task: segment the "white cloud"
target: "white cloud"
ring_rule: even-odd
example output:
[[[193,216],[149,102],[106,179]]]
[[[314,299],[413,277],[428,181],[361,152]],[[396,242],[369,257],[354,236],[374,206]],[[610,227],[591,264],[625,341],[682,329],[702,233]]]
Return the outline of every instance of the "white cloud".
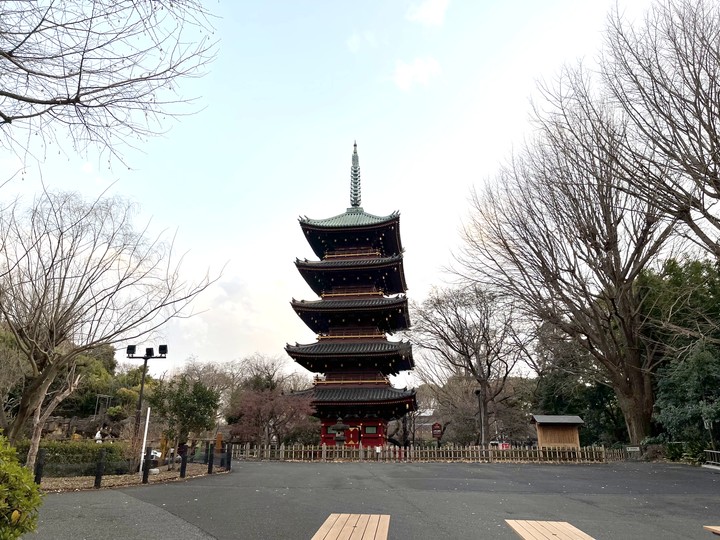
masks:
[[[416,22],[428,26],[440,26],[443,24],[446,11],[450,0],[426,0],[418,5],[412,5],[406,14],[406,18],[412,22]]]
[[[430,57],[425,58],[416,58],[409,64],[399,61],[397,62],[394,77],[395,84],[403,91],[407,91],[417,84],[427,85],[432,77],[439,75],[441,71],[440,66],[436,59]]]
[[[346,41],[347,46],[353,54],[357,54],[361,48],[367,45],[374,48],[377,47],[377,41],[374,33],[367,31],[362,33],[354,32]]]

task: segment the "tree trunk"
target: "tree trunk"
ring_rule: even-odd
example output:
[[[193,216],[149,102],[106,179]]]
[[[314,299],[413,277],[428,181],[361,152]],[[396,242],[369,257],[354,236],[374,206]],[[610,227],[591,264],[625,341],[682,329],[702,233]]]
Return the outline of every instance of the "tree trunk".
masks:
[[[10,423],[7,433],[7,437],[11,445],[15,445],[21,437],[24,429],[28,421],[34,414],[37,408],[41,406],[50,385],[54,380],[57,374],[57,367],[53,365],[31,380],[23,393],[17,413],[15,417]]]
[[[651,383],[649,375],[639,375],[630,380],[624,379],[621,384],[622,388],[615,388],[619,406],[623,413],[628,433],[630,444],[639,445],[643,440],[651,435],[651,425],[654,402]]]
[[[76,389],[81,379],[81,375],[75,376],[75,370],[73,366],[68,377],[66,388],[56,394],[47,406],[43,410],[42,403],[42,399],[36,408],[33,415],[33,428],[25,466],[31,471],[34,467],[42,435],[42,429],[50,416],[61,402],[71,393]],[[42,390],[42,394],[44,397],[52,381],[47,381]]]

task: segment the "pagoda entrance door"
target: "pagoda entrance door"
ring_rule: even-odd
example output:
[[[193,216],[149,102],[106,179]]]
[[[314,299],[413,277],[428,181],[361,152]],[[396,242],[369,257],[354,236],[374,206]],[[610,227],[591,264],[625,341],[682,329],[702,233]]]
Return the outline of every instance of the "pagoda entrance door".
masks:
[[[345,435],[346,439],[345,444],[350,446],[357,447],[360,441],[360,428],[356,426],[352,426],[345,431]]]

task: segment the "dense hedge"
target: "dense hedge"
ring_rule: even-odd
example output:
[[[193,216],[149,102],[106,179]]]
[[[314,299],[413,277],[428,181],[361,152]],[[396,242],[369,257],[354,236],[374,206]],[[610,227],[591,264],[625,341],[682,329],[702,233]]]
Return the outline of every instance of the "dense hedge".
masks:
[[[13,540],[19,538],[24,534],[35,530],[37,522],[38,509],[42,502],[38,486],[34,482],[32,473],[20,465],[14,448],[10,446],[6,438],[0,435],[0,540]]]
[[[92,440],[72,441],[63,441],[43,440],[39,447],[46,450],[45,462],[43,476],[75,476],[94,475],[101,450],[105,449],[105,474],[125,474],[129,472],[130,464],[128,459],[126,445],[122,443],[114,443],[106,442],[99,444]],[[17,446],[18,455],[21,462],[25,463],[29,446],[29,441],[21,441]]]

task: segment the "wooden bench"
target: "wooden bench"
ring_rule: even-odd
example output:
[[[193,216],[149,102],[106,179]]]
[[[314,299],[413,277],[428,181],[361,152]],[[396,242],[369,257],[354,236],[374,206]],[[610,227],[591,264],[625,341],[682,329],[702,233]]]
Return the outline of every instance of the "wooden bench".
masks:
[[[705,529],[711,532],[716,535],[720,536],[720,526],[704,526],[704,530]]]
[[[595,539],[567,522],[555,521],[508,520],[504,521],[522,538],[526,540],[593,540]]]
[[[390,518],[390,515],[370,514],[331,514],[312,538],[312,540],[386,540],[388,535]]]

